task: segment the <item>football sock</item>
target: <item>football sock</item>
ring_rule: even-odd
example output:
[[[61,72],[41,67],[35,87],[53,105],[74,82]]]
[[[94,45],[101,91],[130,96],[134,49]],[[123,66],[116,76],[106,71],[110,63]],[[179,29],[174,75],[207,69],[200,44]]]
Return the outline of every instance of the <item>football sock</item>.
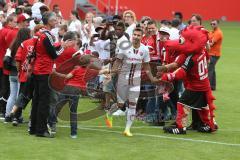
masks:
[[[136,112],[136,106],[133,106],[129,105],[129,109],[127,111],[127,119],[125,131],[130,131],[130,129],[132,125],[135,118]]]

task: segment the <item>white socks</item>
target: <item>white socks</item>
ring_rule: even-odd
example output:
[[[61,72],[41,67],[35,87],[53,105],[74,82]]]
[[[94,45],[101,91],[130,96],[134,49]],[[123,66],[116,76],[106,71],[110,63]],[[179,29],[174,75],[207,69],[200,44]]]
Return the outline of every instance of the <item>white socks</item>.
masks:
[[[136,115],[136,104],[135,106],[129,105],[129,107],[127,111],[127,119],[125,131],[130,131],[130,129],[132,125]]]

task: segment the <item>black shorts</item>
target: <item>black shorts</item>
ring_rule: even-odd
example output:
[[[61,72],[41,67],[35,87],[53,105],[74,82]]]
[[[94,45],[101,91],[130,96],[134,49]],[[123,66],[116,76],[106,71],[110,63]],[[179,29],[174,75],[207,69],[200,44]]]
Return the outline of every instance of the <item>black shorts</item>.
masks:
[[[198,109],[205,108],[207,106],[206,93],[206,92],[199,91],[195,91],[185,90],[180,98],[178,102],[185,105],[185,106],[189,107],[193,109]]]

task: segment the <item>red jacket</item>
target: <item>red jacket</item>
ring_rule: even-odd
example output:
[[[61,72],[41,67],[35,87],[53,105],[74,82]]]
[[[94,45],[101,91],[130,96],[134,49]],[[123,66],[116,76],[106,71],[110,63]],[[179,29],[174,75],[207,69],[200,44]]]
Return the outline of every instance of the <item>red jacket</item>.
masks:
[[[26,60],[27,56],[27,54],[33,50],[35,43],[36,40],[32,38],[33,39],[29,39],[23,42],[20,47],[19,47],[15,56],[15,60],[20,63],[19,74],[18,76],[19,82],[26,82],[28,77],[27,76],[27,72],[22,70],[22,66]]]
[[[51,74],[53,67],[54,63],[54,59],[55,59],[63,52],[63,48],[59,47],[60,48],[55,48],[54,45],[54,36],[51,35],[50,31],[43,29],[44,30],[40,30],[37,34],[39,38],[36,46],[36,57],[34,65],[33,74],[38,75]]]

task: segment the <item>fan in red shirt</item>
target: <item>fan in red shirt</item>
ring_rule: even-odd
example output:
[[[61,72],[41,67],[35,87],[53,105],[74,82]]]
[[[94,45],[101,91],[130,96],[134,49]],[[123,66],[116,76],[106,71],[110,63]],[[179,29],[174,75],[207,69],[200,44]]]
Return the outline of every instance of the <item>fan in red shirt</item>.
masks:
[[[0,72],[1,88],[0,94],[1,92],[0,98],[1,96],[0,105],[0,111],[3,115],[5,114],[6,104],[9,94],[9,76],[8,78],[9,73],[5,71],[7,71],[8,70],[4,70],[3,65],[3,59],[6,53],[7,48],[8,48],[5,38],[8,33],[9,32],[14,28],[16,27],[17,23],[17,18],[15,14],[12,14],[7,17],[6,23],[0,31],[0,67]]]
[[[85,74],[86,70],[86,68],[85,67],[77,66],[70,72],[70,73],[66,75],[66,79],[65,84],[66,85],[64,91],[63,89],[63,94],[66,87],[71,87],[76,88],[82,91],[85,91],[86,89],[86,84],[87,84],[85,80],[84,79]],[[77,95],[79,95],[78,93]]]
[[[6,35],[4,35],[5,37],[6,47],[9,48],[11,44],[12,44],[16,37],[18,33],[19,29],[23,28],[27,28],[29,26],[30,16],[24,13],[17,16],[17,25],[16,27],[12,27],[12,29],[8,31]],[[9,71],[4,69],[4,73],[9,75]]]
[[[164,130],[165,132],[175,134],[186,134],[187,116],[189,113],[190,109],[196,109],[204,125],[199,127],[197,131],[210,133],[216,130],[214,123],[214,117],[213,110],[215,109],[215,105],[213,103],[214,98],[212,94],[208,77],[207,62],[207,53],[205,50],[205,46],[208,39],[207,31],[200,26],[195,27],[193,26],[189,26],[181,32],[182,39],[175,41],[165,41],[165,48],[176,50],[175,51],[180,53],[184,53],[187,57],[183,65],[178,69],[172,73],[164,74],[161,79],[169,81],[184,79],[186,82],[186,89],[182,95],[177,105],[178,112],[176,122],[176,127],[165,127]]]
[[[39,31],[38,39],[35,50],[36,50],[36,57],[34,63],[33,71],[34,89],[34,95],[32,103],[31,118],[31,124],[29,133],[40,137],[44,137],[53,138],[54,136],[48,132],[47,124],[47,120],[49,115],[51,90],[49,86],[48,80],[49,76],[52,72],[54,61],[63,51],[63,49],[61,46],[57,48],[54,47],[54,40],[53,35],[49,31],[55,27],[57,23],[57,19],[56,15],[52,12],[45,12],[42,17],[42,20],[45,28]]]
[[[20,112],[19,109],[24,109],[32,98],[33,96],[33,83],[31,74],[32,70],[33,63],[28,65],[25,68],[25,66],[28,62],[27,56],[32,53],[35,46],[37,40],[37,36],[36,34],[42,27],[43,29],[43,25],[37,25],[36,27],[35,25],[34,32],[35,36],[34,37],[23,42],[20,47],[19,47],[15,56],[16,65],[18,70],[18,79],[20,83],[20,86],[19,95],[16,101],[16,103],[13,107],[12,111],[11,112],[11,116],[14,117],[16,116],[17,111]]]
[[[159,62],[159,55],[157,54],[156,37],[157,37],[156,35],[156,31],[157,27],[156,26],[156,22],[152,20],[150,20],[147,24],[147,34],[142,38],[141,43],[142,43],[148,47],[149,48],[149,52],[151,60],[151,62]]]
[[[68,73],[75,67],[73,67],[75,64],[72,60],[73,55],[77,52],[76,48],[77,42],[77,38],[75,33],[70,31],[68,32],[66,32],[63,37],[63,41],[68,44],[68,46],[64,46],[64,50],[62,54],[56,58],[56,59],[54,62],[54,69],[55,69],[60,73],[64,73],[64,74]],[[49,83],[52,89],[54,89],[58,88],[58,89],[54,91],[58,91],[57,92],[62,89],[65,84],[63,83],[62,78],[51,74],[50,83]]]
[[[28,53],[32,52],[37,39],[35,38],[31,38],[31,39],[24,41],[18,49],[17,54],[16,52],[15,58],[18,68],[19,73],[18,76],[19,82],[22,83],[26,82],[28,77],[27,73],[24,69],[23,71],[23,67],[22,67],[27,59],[27,57]]]
[[[91,61],[95,59],[96,60],[92,55],[84,55],[79,58],[79,56],[73,58],[79,59],[79,64],[75,66],[73,70],[69,73],[68,74],[64,74],[60,73],[55,70],[54,69],[53,74],[64,79],[65,83],[63,89],[59,92],[61,93],[58,98],[59,103],[57,104],[56,105],[56,113],[59,113],[62,107],[68,102],[69,102],[70,112],[70,118],[71,132],[71,136],[73,136],[77,134],[77,110],[79,99],[79,94],[84,93],[85,93],[86,89],[87,81],[89,77],[89,73],[90,71],[92,76],[96,76],[99,74],[99,70],[91,70]],[[106,71],[102,70],[104,71],[100,71],[100,73],[106,73],[110,71],[108,70]],[[52,77],[50,77],[50,81],[53,81]],[[71,60],[66,62],[66,63],[71,62]],[[99,68],[99,67],[100,66],[96,67]]]

